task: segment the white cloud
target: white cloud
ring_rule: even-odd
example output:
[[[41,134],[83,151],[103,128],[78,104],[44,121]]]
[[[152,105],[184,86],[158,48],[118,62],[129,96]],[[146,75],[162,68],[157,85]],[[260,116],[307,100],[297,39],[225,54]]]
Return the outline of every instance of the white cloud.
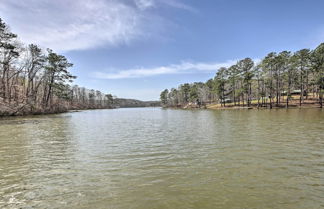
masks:
[[[145,10],[146,9],[154,6],[154,0],[135,0],[135,3],[138,8],[142,10]]]
[[[110,73],[98,72],[94,73],[95,78],[106,79],[114,79],[135,78],[153,76],[167,74],[173,74],[191,72],[216,72],[219,68],[224,67],[228,67],[236,63],[238,61],[234,60],[229,60],[229,61],[221,63],[207,63],[183,62],[180,64],[175,64],[167,66],[163,66],[151,68],[140,68],[124,70],[114,73]]]
[[[151,31],[147,31],[150,26],[155,24],[151,17],[155,16],[145,11],[154,6],[158,3],[172,2],[175,0],[166,0],[165,1],[155,0],[59,0],[1,0],[0,7],[1,16],[11,27],[13,32],[17,34],[23,42],[29,43],[33,43],[59,51],[80,50],[108,46],[115,46],[121,44],[129,43],[130,41],[143,36],[147,36]],[[178,6],[171,3],[170,6],[180,9],[186,9]]]
[[[135,0],[135,3],[138,8],[142,10],[143,10],[154,7],[158,5],[164,5],[172,7],[177,9],[181,9],[193,12],[197,12],[198,11],[194,8],[188,5],[183,3],[179,0]]]
[[[173,0],[163,0],[163,4],[164,3],[169,6],[180,9],[182,9],[192,12],[196,12],[198,11],[194,8],[186,4],[179,2],[181,1]]]

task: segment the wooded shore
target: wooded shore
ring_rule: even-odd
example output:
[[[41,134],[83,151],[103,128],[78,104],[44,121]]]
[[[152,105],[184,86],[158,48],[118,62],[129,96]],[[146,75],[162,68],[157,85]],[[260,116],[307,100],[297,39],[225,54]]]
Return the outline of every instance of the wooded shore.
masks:
[[[45,51],[35,44],[26,45],[19,40],[18,36],[10,31],[9,26],[4,23],[0,17],[0,116],[30,115],[35,114],[43,114],[60,113],[75,109],[107,109],[116,107],[118,104],[115,103],[117,97],[110,94],[103,93],[97,90],[84,88],[73,84],[73,80],[77,78],[70,72],[73,65],[66,57],[57,53],[50,49]]]
[[[65,56],[56,53],[50,49],[44,51],[38,46],[34,44],[27,45],[19,41],[18,36],[10,31],[9,27],[0,19],[0,116],[13,116],[32,115],[62,113],[72,110],[105,109],[109,109],[123,107],[141,107],[160,106],[160,102],[154,101],[143,101],[132,99],[125,99],[95,90],[73,85],[73,81],[77,78],[70,72],[73,65]]]
[[[321,106],[318,101],[318,98],[310,96],[301,103],[300,104],[300,100],[301,99],[296,96],[292,98],[291,98],[289,103],[284,103],[274,104],[273,103],[272,108],[270,108],[269,100],[267,100],[263,103],[260,101],[256,100],[252,100],[250,105],[248,107],[246,104],[240,103],[241,104],[228,103],[224,104],[216,103],[199,104],[190,102],[185,105],[169,106],[164,106],[164,108],[186,109],[213,109],[218,110],[235,109],[294,109],[299,108],[297,109],[317,108],[321,108]]]
[[[0,104],[0,118],[3,117],[14,116],[18,116],[39,115],[52,114],[65,113],[71,111],[77,111],[95,109],[112,109],[115,107],[107,108],[98,108],[93,107],[93,108],[88,107],[72,106],[65,106],[61,105],[54,107],[46,109],[36,109],[31,106],[27,104],[20,104],[12,106],[8,106],[7,104]]]
[[[281,103],[278,105],[275,104],[272,108],[273,109],[291,109],[302,108],[300,109],[307,108],[321,108],[320,104],[318,103],[318,99],[314,98],[309,98],[302,103],[300,106],[299,99],[291,99],[288,105],[283,103]],[[206,105],[206,108],[209,109],[270,109],[270,105],[269,104],[263,105],[260,102],[258,105],[257,101],[253,100],[249,106],[244,105],[246,106],[240,105],[242,106],[234,105],[233,103],[229,103],[224,106],[220,104],[212,104]]]
[[[216,73],[215,77],[205,82],[186,83],[181,85],[177,88],[166,89],[160,93],[160,100],[165,107],[180,107],[185,108],[189,107],[204,106],[214,109],[235,108],[280,108],[301,107],[305,106],[310,107],[318,107],[323,108],[324,83],[324,43],[322,43],[314,49],[302,49],[296,52],[284,51],[278,53],[271,52],[261,60],[254,60],[247,58],[237,61],[235,65],[215,69]]]
[[[41,115],[48,114],[52,114],[65,113],[71,111],[95,110],[98,109],[110,109],[125,108],[148,107],[160,107],[161,105],[159,101],[143,101],[132,99],[116,98],[111,106],[92,106],[72,105],[68,103],[62,105],[62,104],[54,106],[57,108],[41,109],[35,109],[31,106],[27,104],[21,104],[9,106],[6,104],[0,102],[0,117],[15,116]]]

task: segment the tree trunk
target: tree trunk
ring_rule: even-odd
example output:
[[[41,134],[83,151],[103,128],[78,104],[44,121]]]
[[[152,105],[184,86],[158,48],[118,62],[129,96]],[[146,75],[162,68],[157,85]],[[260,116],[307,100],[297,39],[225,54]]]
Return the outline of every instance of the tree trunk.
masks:
[[[319,97],[320,108],[323,108],[323,93],[321,89],[320,88]]]
[[[300,99],[299,106],[303,105],[302,104],[303,96],[303,66],[301,65],[300,80],[300,92],[301,90],[300,95]]]
[[[260,106],[260,89],[259,76],[258,77],[258,81],[257,79],[258,87],[257,94],[258,100],[257,103],[258,101],[257,105],[258,109]]]
[[[51,80],[49,86],[49,88],[46,99],[46,104],[45,102],[46,107],[48,107],[49,101],[49,100],[51,97],[52,91],[52,87],[54,83],[54,75],[55,77],[54,72],[51,76]]]
[[[226,105],[225,102],[226,104],[225,99],[225,94],[223,89],[222,94],[223,104],[224,108]]]

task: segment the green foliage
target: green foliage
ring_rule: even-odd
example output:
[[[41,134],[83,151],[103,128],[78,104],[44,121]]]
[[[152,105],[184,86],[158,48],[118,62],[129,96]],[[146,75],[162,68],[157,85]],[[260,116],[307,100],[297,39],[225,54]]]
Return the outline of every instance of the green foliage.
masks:
[[[320,89],[323,90],[324,88],[324,43],[321,43],[312,53],[312,60],[314,71],[315,71],[317,75],[316,84],[319,85]]]
[[[226,78],[226,74],[227,68],[223,67],[224,68],[220,68],[218,72],[217,71],[214,81],[215,79],[215,86],[216,92],[221,101],[223,101],[225,98],[225,85],[227,81]]]
[[[185,103],[189,101],[190,85],[191,84],[186,83],[180,86],[180,92],[183,96],[184,101]]]
[[[199,98],[198,93],[198,88],[196,84],[195,84],[190,88],[189,93],[189,97],[191,102],[196,102],[198,99]]]
[[[14,57],[18,57],[19,55],[18,51],[16,51],[17,49],[13,42],[17,37],[17,35],[10,32],[7,26],[2,20],[0,17],[0,50],[2,47],[2,49],[7,51],[9,53]]]
[[[160,98],[160,99],[163,105],[166,105],[168,102],[168,93],[169,93],[168,89],[165,89],[162,93],[161,91]]]
[[[308,95],[308,91],[313,91],[313,95],[324,91],[324,42],[314,50],[304,49],[298,51],[293,54],[288,51],[283,51],[279,53],[271,52],[259,63],[255,64],[251,58],[247,58],[240,60],[235,64],[227,68],[223,67],[218,70],[214,79],[210,79],[204,83],[183,84],[179,86],[178,91],[172,89],[168,96],[164,96],[163,104],[168,104],[165,98],[173,101],[175,97],[183,104],[199,99],[203,102],[210,102],[211,97],[215,101],[225,104],[227,101],[234,100],[234,104],[245,104],[250,105],[252,100],[258,99],[258,101],[267,102],[270,98],[270,109],[275,100],[278,106],[285,97],[287,105],[292,96],[292,91],[295,95],[299,93],[301,98],[305,95]],[[164,94],[167,93],[165,89]]]

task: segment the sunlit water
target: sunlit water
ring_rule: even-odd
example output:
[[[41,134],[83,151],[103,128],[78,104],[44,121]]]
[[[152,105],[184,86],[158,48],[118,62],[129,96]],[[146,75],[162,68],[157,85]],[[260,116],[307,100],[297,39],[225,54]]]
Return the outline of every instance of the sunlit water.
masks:
[[[157,108],[98,110],[56,115],[5,119],[0,121],[0,208],[65,208],[164,209],[216,208],[223,209],[266,209],[270,208],[283,209],[317,209],[324,208],[324,111],[319,109],[271,110],[229,110],[221,111],[199,110],[165,110]]]

